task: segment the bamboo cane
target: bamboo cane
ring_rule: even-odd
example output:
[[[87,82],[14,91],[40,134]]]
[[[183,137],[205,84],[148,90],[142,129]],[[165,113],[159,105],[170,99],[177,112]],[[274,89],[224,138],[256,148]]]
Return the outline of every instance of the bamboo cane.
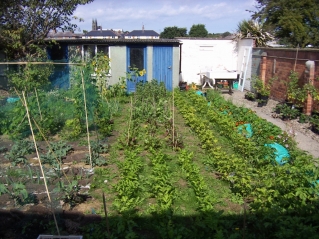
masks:
[[[88,122],[88,117],[86,101],[86,95],[85,90],[84,79],[82,70],[81,69],[82,85],[83,93],[84,103],[85,111],[86,121],[87,137],[88,143],[89,155],[91,169],[92,167],[93,169],[92,160],[91,147],[90,142],[90,138]]]
[[[45,141],[50,150],[51,150],[56,158],[57,158],[57,157],[51,147],[47,139],[43,133],[40,127],[37,123],[33,117],[31,117],[35,125],[39,131],[42,137]],[[16,89],[15,87],[14,89],[15,91],[18,96],[24,107],[26,107],[25,104],[25,103],[21,96]],[[62,171],[64,175],[68,182],[69,184],[70,182],[70,181],[68,177],[65,173],[66,172]],[[23,119],[20,123],[17,128],[18,128],[20,124],[21,125],[23,120],[27,117],[27,113],[26,113]],[[57,161],[61,168],[62,168],[62,164],[61,164],[58,159]]]
[[[38,89],[34,88],[36,96],[38,108],[41,120],[42,121],[43,120],[40,106],[38,97],[37,90]]]
[[[172,125],[173,133],[172,131],[173,146],[173,151],[175,148],[175,134],[174,130],[175,132],[174,128],[175,130],[174,126],[175,122],[174,105],[174,90],[173,88],[172,101]]]
[[[130,117],[128,125],[128,129],[127,133],[128,131],[127,141],[127,145],[129,145],[130,130],[130,126],[132,118],[132,114],[133,108],[132,103],[133,105],[132,100],[132,95],[131,97],[131,105],[130,109],[131,107],[130,112]]]
[[[60,234],[57,221],[53,210],[52,202],[48,188],[45,175],[43,169],[39,154],[37,145],[34,134],[32,125],[30,116],[26,99],[24,91],[22,91],[22,92],[24,103],[25,109],[26,107],[27,116],[30,128],[32,135],[33,140],[36,152],[40,167],[41,171],[44,181],[45,186],[48,199],[51,205],[51,208],[55,223],[56,228],[59,236],[60,236]]]

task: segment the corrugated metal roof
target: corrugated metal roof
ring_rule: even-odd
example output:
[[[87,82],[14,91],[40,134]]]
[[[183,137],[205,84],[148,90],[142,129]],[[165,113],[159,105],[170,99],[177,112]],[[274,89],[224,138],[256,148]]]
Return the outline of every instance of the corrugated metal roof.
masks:
[[[89,39],[81,38],[79,39],[56,39],[56,41],[60,43],[77,44],[102,44],[117,45],[136,44],[149,44],[147,43],[154,44],[180,44],[180,41],[176,39]],[[45,40],[49,41],[52,40],[48,38]]]

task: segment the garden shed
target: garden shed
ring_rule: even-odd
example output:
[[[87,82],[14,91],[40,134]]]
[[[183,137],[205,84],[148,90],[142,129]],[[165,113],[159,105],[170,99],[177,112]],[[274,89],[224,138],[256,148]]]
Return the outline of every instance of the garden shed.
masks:
[[[164,39],[56,39],[58,45],[48,49],[49,60],[65,62],[66,63],[71,62],[76,58],[80,59],[88,57],[102,51],[111,59],[110,63],[111,69],[108,78],[108,83],[111,85],[117,83],[121,77],[124,77],[131,67],[136,67],[140,70],[146,69],[146,74],[137,78],[137,81],[150,81],[154,79],[160,82],[164,82],[167,89],[171,90],[178,85],[180,68],[180,43],[178,40]],[[56,87],[68,87],[69,83],[70,66],[64,64],[55,66],[55,71],[52,80]],[[128,92],[135,92],[136,83],[127,80],[127,88]]]

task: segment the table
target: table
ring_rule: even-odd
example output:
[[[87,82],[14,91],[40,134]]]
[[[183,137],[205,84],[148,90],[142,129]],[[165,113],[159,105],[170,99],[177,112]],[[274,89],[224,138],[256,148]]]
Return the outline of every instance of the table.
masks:
[[[226,70],[222,71],[211,71],[207,72],[207,77],[205,74],[204,79],[204,83],[202,87],[203,89],[207,84],[212,88],[217,89],[217,86],[218,82],[222,81],[227,80],[229,87],[229,93],[232,94],[233,92],[232,90],[233,86],[233,82],[239,80],[239,73],[238,75],[237,71],[231,71]],[[213,82],[213,87],[210,83],[210,81]]]

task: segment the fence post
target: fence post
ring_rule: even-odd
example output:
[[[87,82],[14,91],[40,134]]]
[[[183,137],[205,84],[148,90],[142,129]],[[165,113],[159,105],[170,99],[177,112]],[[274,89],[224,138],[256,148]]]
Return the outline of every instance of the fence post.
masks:
[[[267,61],[267,52],[264,52],[260,55],[262,56],[261,63],[261,67],[260,76],[261,80],[265,83],[266,81],[266,77]]]
[[[305,64],[306,68],[305,71],[306,83],[313,85],[313,84],[315,77],[315,62],[313,61],[307,61]],[[304,113],[307,115],[311,115],[312,107],[313,103],[313,99],[311,95],[308,92],[308,94],[304,109]]]

